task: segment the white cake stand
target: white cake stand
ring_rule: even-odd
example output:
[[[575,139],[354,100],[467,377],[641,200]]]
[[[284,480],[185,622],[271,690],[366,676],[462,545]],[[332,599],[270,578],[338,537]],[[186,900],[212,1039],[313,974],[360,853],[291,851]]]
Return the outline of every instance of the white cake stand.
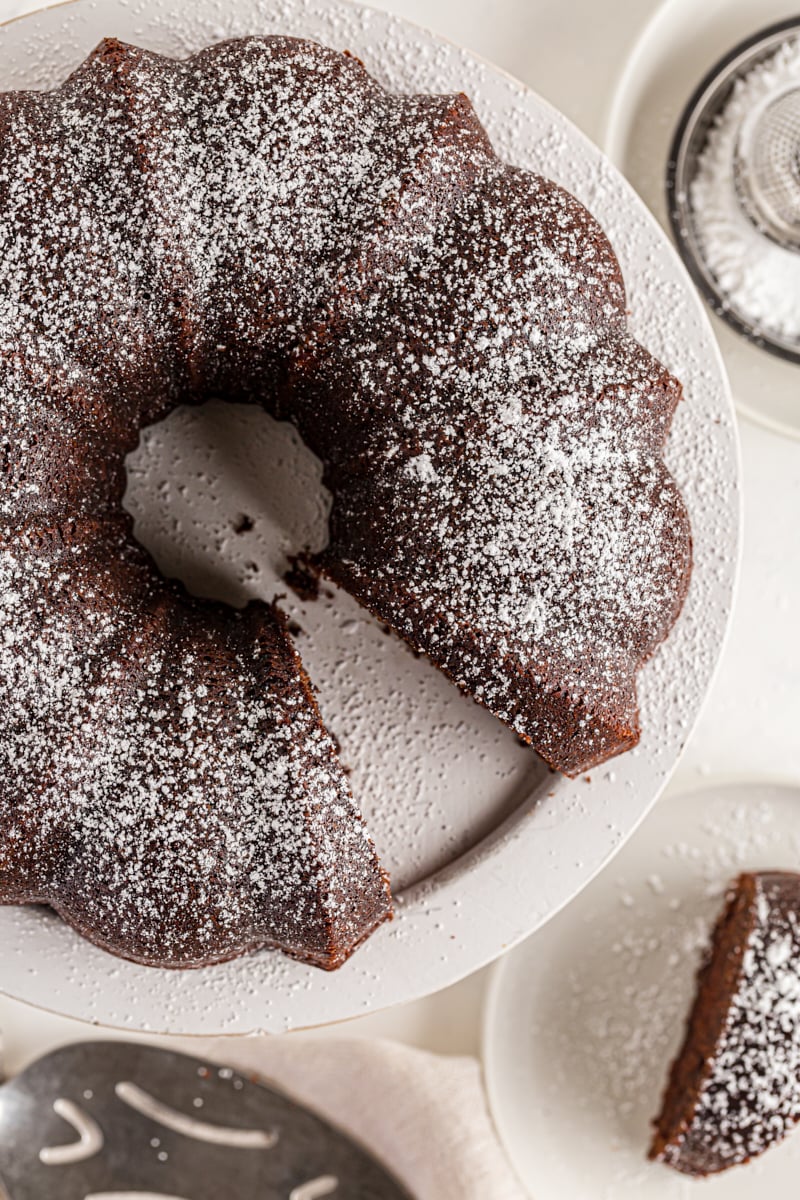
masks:
[[[399,912],[339,971],[330,976],[267,952],[194,973],[159,972],[117,960],[85,943],[46,910],[0,908],[0,987],[7,995],[67,1015],[123,1029],[205,1034],[277,1031],[344,1019],[441,989],[481,966],[540,926],[577,893],[622,844],[663,790],[692,728],[715,669],[727,627],[737,567],[740,512],[737,440],[726,379],[704,311],[665,236],[620,174],[565,118],[522,85],[452,44],[386,14],[327,0],[196,0],[188,7],[171,0],[76,0],[0,28],[0,87],[52,87],[104,36],[112,35],[179,57],[228,36],[281,32],[304,36],[357,53],[384,84],[397,90],[467,92],[505,159],[550,176],[577,194],[602,221],[616,247],[627,280],[633,330],[683,380],[686,391],[670,440],[669,461],[684,492],[694,528],[695,570],[685,609],[674,632],[640,677],[643,736],[640,747],[587,778],[572,782],[550,774],[498,723],[456,693],[436,670],[385,635],[345,596],[292,608],[305,633],[298,645],[321,692],[323,713],[340,738],[355,791],[394,883]],[[151,436],[135,463],[132,502],[142,537],[167,567],[171,560],[203,590],[237,599],[249,594],[275,595],[276,552],[325,517],[320,506],[303,498],[315,486],[314,465],[286,432],[251,414],[211,406],[190,419],[180,412]],[[178,455],[185,492],[164,505],[158,483],[173,477]],[[246,541],[231,533],[231,523],[243,512],[255,519]],[[298,493],[297,510],[284,504],[287,482]],[[180,512],[181,538],[170,531]]]

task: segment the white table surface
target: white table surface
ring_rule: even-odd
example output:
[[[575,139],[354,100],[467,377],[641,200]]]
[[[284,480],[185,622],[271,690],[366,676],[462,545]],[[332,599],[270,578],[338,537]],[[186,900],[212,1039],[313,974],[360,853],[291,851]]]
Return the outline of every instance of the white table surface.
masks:
[[[740,592],[730,639],[704,714],[670,788],[680,789],[706,775],[785,777],[800,781],[800,637],[796,626],[800,605],[800,443],[785,440],[746,422],[741,425],[745,504],[744,555]],[[495,62],[539,91],[601,144],[610,95],[630,48],[657,0],[390,0],[376,5],[427,26]],[[488,971],[481,971],[455,986],[424,1000],[318,1031],[323,1038],[344,1029],[353,1036],[384,1036],[445,1053],[479,1053],[481,1009]],[[8,1070],[14,1071],[31,1058],[64,1041],[103,1035],[102,1031],[0,998],[0,1022]],[[0,0],[0,16],[7,18],[42,5],[41,0]],[[199,1052],[202,1042],[191,1039],[187,1044]]]

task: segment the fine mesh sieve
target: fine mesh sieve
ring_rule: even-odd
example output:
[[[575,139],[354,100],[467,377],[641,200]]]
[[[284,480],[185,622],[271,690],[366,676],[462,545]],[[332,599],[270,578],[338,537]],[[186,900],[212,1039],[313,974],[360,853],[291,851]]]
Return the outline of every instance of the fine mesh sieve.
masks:
[[[735,185],[744,211],[764,234],[788,249],[800,250],[800,86],[786,89],[775,96],[771,96],[751,113],[742,126],[737,143],[734,170]]]
[[[669,218],[680,253],[693,278],[713,310],[742,336],[784,359],[800,363],[800,337],[780,335],[759,324],[727,295],[707,262],[691,198],[692,186],[710,131],[726,108],[735,86],[759,64],[774,56],[784,42],[800,36],[800,16],[763,30],[739,44],[710,70],[689,100],[675,134],[669,156],[666,181]],[[786,86],[766,97],[746,115],[740,127],[730,167],[741,209],[763,238],[800,257],[800,78],[795,86]]]

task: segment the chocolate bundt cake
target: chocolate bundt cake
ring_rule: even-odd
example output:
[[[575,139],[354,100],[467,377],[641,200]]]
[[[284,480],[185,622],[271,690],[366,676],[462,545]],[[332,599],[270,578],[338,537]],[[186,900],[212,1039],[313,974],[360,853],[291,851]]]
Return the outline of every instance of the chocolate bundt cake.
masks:
[[[304,41],[275,37],[227,42],[181,62],[108,40],[55,92],[0,95],[0,407],[4,477],[0,509],[0,602],[6,611],[0,665],[4,726],[0,734],[0,901],[49,903],[82,933],[118,953],[147,963],[196,966],[264,944],[333,967],[390,912],[386,884],[279,613],[262,605],[238,613],[200,602],[158,576],[122,508],[124,461],[144,426],[211,394],[256,403],[294,424],[323,464],[334,499],[330,543],[316,564],[528,742],[556,769],[573,775],[635,744],[638,738],[635,674],[675,621],[688,585],[691,551],[687,514],[661,455],[681,386],[627,332],[620,267],[603,232],[578,201],[553,184],[501,163],[465,96],[390,95],[353,58]]]
[[[800,1118],[800,875],[782,872],[743,874],[734,883],[714,933],[709,957],[699,975],[698,988],[684,1043],[673,1065],[649,1155],[688,1175],[704,1176],[750,1160],[781,1140]]]

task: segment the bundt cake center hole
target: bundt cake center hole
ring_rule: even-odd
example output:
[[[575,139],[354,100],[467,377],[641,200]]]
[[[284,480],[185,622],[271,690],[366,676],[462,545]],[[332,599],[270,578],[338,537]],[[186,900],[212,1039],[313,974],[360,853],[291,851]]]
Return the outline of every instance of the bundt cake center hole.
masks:
[[[323,466],[290,423],[276,421],[259,407],[213,400],[199,407],[182,407],[143,431],[138,448],[126,458],[128,482],[123,504],[134,520],[134,534],[153,556],[164,575],[180,579],[193,594],[241,606],[254,596],[269,600],[287,588],[283,578],[293,554],[319,552],[327,543],[331,496],[322,483]]]

